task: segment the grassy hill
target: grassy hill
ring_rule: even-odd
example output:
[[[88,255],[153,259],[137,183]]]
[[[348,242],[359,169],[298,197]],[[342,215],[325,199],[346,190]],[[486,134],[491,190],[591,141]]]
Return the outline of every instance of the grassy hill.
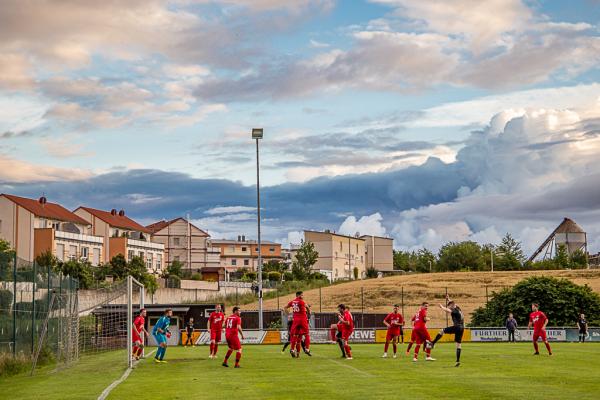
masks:
[[[364,293],[364,312],[389,312],[393,303],[402,303],[402,290],[404,294],[404,315],[412,315],[422,301],[428,301],[436,306],[430,308],[430,315],[433,319],[430,324],[431,328],[445,325],[445,314],[438,308],[437,303],[443,302],[447,288],[449,294],[461,307],[465,313],[466,322],[469,322],[472,311],[486,302],[486,286],[489,297],[495,291],[512,286],[524,278],[531,276],[550,276],[569,279],[578,284],[588,284],[595,292],[600,293],[600,270],[565,270],[561,271],[478,272],[415,274],[348,282],[322,288],[320,297],[318,288],[305,292],[305,298],[315,311],[333,312],[339,302],[349,305],[354,313],[360,313],[363,303],[361,292]],[[277,309],[278,299],[269,299],[264,302],[264,309]],[[295,296],[287,295],[279,298],[279,304],[281,308]],[[249,310],[257,309],[257,302],[242,306],[242,309]]]

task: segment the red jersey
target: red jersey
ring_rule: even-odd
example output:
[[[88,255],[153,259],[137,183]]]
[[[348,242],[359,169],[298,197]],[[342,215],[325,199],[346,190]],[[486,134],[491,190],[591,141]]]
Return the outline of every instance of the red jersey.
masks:
[[[426,329],[426,324],[427,310],[425,309],[421,309],[415,314],[414,319],[414,329]]]
[[[307,321],[307,309],[306,304],[302,298],[296,298],[288,303],[287,307],[291,308],[293,312],[293,321]]]
[[[223,328],[222,327],[225,317],[224,313],[215,311],[211,313],[209,317],[210,327],[211,331],[219,331]]]
[[[385,317],[384,321],[388,323],[389,325],[388,330],[396,332],[399,332],[400,328],[404,323],[404,321],[403,316],[399,313],[394,313],[392,312]]]
[[[530,315],[530,321],[533,325],[534,329],[534,331],[538,331],[538,332],[542,330],[547,319],[546,315],[543,312],[539,311],[535,311],[537,312],[532,312]]]
[[[343,330],[347,332],[353,332],[354,330],[354,323],[352,314],[347,310],[346,310],[343,315],[343,319],[348,323],[343,323]]]
[[[238,331],[238,327],[240,327],[242,323],[241,318],[241,317],[235,314],[233,314],[228,317],[225,321],[226,336],[228,337],[233,336],[237,336]]]
[[[139,315],[134,319],[133,323],[136,328],[136,329],[138,332],[142,332],[145,324],[145,319],[143,316]]]

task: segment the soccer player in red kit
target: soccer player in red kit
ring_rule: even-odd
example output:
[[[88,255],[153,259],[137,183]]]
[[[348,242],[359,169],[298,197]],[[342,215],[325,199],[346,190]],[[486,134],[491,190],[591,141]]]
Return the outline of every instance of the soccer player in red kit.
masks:
[[[144,344],[143,334],[149,335],[148,331],[145,329],[145,325],[146,309],[141,309],[138,316],[137,315],[133,322],[132,335],[132,340],[133,344],[132,355],[135,360],[139,360],[142,355]]]
[[[530,330],[533,324],[533,343],[535,351],[534,355],[539,355],[539,350],[537,341],[540,337],[545,345],[549,354],[549,355],[553,355],[547,337],[546,330],[546,326],[548,322],[548,318],[546,316],[543,312],[539,311],[539,305],[534,303],[531,307],[533,311],[531,312],[528,327]]]
[[[236,350],[236,355],[235,368],[240,368],[240,361],[242,354],[242,346],[240,338],[244,339],[242,328],[242,321],[240,316],[241,312],[239,307],[234,307],[232,311],[234,313],[225,319],[226,340],[229,347],[224,360],[222,366],[228,367],[228,360],[232,353]]]
[[[415,316],[414,321],[413,332],[415,333],[416,343],[414,354],[413,362],[418,362],[418,354],[421,346],[423,343],[426,355],[426,361],[435,361],[435,359],[431,357],[431,340],[430,335],[425,324],[431,319],[427,317],[428,302],[423,302],[419,310]]]
[[[349,307],[342,304],[340,307],[343,312],[339,318],[340,325],[338,325],[341,329],[341,336],[346,357],[349,360],[353,359],[351,351],[351,348],[348,343],[350,337],[354,330],[354,324],[353,317],[350,311]]]
[[[303,299],[303,291],[297,291],[295,299],[289,302],[285,308],[286,313],[293,312],[293,321],[291,331],[291,347],[290,352],[293,357],[299,357],[302,338],[304,335],[305,341],[305,352],[310,355],[310,341],[308,320],[307,313],[308,306]]]
[[[391,341],[393,345],[393,358],[397,358],[397,344],[401,329],[404,324],[404,320],[403,316],[399,312],[399,305],[394,305],[392,313],[388,314],[385,318],[383,322],[385,326],[387,326],[386,342],[385,344],[383,358],[387,358],[387,352]]]
[[[208,324],[207,328],[210,333],[210,353],[209,358],[213,359],[216,358],[217,353],[218,349],[218,345],[221,340],[222,328],[225,317],[224,313],[222,312],[221,305],[216,305],[215,311],[211,313],[208,320]]]

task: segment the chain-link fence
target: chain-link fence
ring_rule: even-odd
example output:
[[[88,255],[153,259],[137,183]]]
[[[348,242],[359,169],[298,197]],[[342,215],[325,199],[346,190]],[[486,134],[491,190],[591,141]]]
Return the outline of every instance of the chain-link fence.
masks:
[[[28,357],[35,354],[67,362],[78,357],[77,334],[79,328],[77,296],[78,284],[77,280],[54,271],[48,267],[41,267],[34,262],[28,262],[13,256],[2,256],[0,260],[0,354],[24,355]]]

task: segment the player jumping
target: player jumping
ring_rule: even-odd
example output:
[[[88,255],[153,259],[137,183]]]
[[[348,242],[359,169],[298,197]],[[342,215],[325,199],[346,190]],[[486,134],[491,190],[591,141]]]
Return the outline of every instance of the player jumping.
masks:
[[[453,326],[450,326],[443,329],[437,334],[431,345],[431,348],[440,340],[444,334],[454,334],[454,341],[456,344],[456,367],[460,367],[461,346],[464,329],[464,316],[459,306],[446,295],[447,306],[439,305],[442,310],[451,315]]]
[[[387,358],[387,352],[391,341],[393,345],[393,358],[397,358],[397,344],[404,321],[403,316],[399,312],[399,305],[394,305],[392,313],[388,314],[385,318],[383,322],[387,328],[386,341],[384,348],[383,358]]]
[[[232,353],[236,350],[236,355],[235,368],[240,368],[240,361],[242,354],[242,346],[240,338],[244,339],[242,328],[242,321],[240,316],[241,312],[239,307],[233,307],[232,314],[225,320],[226,340],[229,347],[222,365],[224,367],[228,367],[228,360]]]
[[[221,341],[222,327],[225,317],[225,316],[221,309],[221,305],[217,304],[215,308],[215,311],[210,314],[207,325],[207,329],[210,333],[210,353],[209,358],[212,359],[216,358],[219,342]]]
[[[143,334],[149,337],[149,332],[145,328],[145,318],[147,313],[145,309],[141,309],[138,316],[133,320],[132,337],[133,347],[132,352],[132,356],[135,360],[139,360],[142,355],[144,346],[144,338]]]
[[[300,350],[302,338],[305,337],[305,352],[310,356],[310,344],[309,329],[307,315],[307,310],[310,307],[303,301],[303,292],[299,290],[296,294],[296,298],[288,303],[284,310],[287,313],[293,312],[293,322],[291,330],[291,345],[290,354],[294,357],[298,358],[300,354]]]
[[[535,351],[534,355],[539,355],[538,340],[540,337],[545,345],[549,354],[549,355],[553,355],[547,337],[546,330],[546,326],[548,322],[548,318],[546,316],[543,312],[539,311],[539,305],[535,303],[531,305],[532,311],[528,325],[528,329],[532,329],[531,328],[533,324],[533,343]]]
[[[155,358],[155,362],[160,363],[167,363],[163,359],[166,352],[167,344],[167,339],[171,337],[171,333],[169,330],[170,320],[172,316],[172,309],[169,308],[165,310],[164,314],[156,323],[153,328],[153,335],[159,347],[156,352]]]
[[[413,331],[415,335],[416,341],[416,346],[415,346],[413,362],[418,362],[418,354],[421,346],[423,343],[426,356],[426,361],[435,361],[435,359],[431,357],[431,340],[430,335],[425,324],[431,319],[427,317],[428,302],[423,302],[419,310],[414,317],[414,322]]]
[[[292,334],[291,334],[293,323],[293,316],[290,314],[288,317],[287,327],[288,339],[286,343],[284,345],[281,351],[283,354],[289,345],[290,347]],[[304,352],[308,354],[305,345],[305,339],[301,340],[301,346]]]

